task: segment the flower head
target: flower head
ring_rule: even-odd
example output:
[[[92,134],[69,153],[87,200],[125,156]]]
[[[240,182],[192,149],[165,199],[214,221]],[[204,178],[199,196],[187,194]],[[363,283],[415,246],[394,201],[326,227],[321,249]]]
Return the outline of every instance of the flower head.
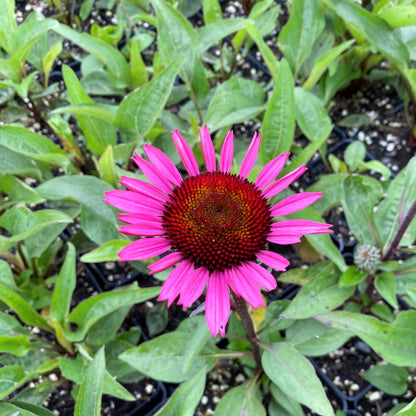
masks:
[[[145,145],[143,149],[149,161],[136,154],[133,159],[150,182],[123,176],[120,181],[128,190],[115,190],[107,192],[105,201],[126,212],[119,214],[120,220],[127,224],[121,227],[120,231],[125,234],[141,237],[124,248],[119,254],[121,261],[141,260],[164,255],[148,267],[153,274],[175,266],[163,285],[158,300],[168,300],[168,307],[179,296],[178,303],[186,309],[201,296],[206,287],[206,320],[213,337],[219,332],[224,336],[230,312],[230,289],[238,296],[242,297],[254,308],[265,306],[260,289],[273,290],[276,286],[276,279],[259,262],[278,271],[284,271],[289,263],[284,257],[267,249],[267,243],[288,244],[297,243],[304,234],[328,233],[330,225],[307,220],[290,220],[274,221],[274,217],[284,216],[310,205],[322,196],[320,192],[301,193],[290,196],[271,206],[269,201],[303,174],[306,169],[303,165],[276,181],[290,154],[283,153],[265,165],[254,182],[247,181],[247,177],[255,163],[262,136],[255,134],[243,160],[238,174],[230,173],[233,157],[233,132],[229,132],[224,141],[220,155],[218,168],[213,144],[207,126],[199,130],[206,169],[202,174],[189,145],[177,130],[172,133],[174,144],[189,176],[184,179],[168,156],[153,146]]]
[[[358,245],[354,254],[354,263],[360,270],[365,271],[369,273],[373,271],[377,268],[381,262],[380,258],[381,254],[381,250],[377,247],[368,244]]]

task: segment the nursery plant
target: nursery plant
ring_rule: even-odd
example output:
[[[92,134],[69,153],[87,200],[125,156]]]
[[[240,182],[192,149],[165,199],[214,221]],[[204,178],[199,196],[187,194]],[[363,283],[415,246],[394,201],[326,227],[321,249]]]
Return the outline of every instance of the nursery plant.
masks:
[[[416,7],[411,1],[296,0],[288,1],[150,0],[35,2],[0,0],[0,404],[0,415],[83,415],[117,414],[200,415],[204,414],[291,415],[411,415],[415,414],[416,306],[416,158],[409,152],[397,171],[373,157],[354,133],[342,151],[332,151],[338,139],[334,108],[352,91],[365,96],[365,86],[394,89],[407,123],[403,139],[407,146],[413,144],[416,101],[415,71]],[[357,375],[367,387],[354,398],[342,393],[318,361],[339,353],[347,345],[361,345],[372,362]],[[207,407],[211,376],[229,369],[231,381]],[[138,393],[137,387],[149,381],[165,394]],[[69,408],[54,408],[54,398],[64,392]],[[372,390],[380,396],[375,402],[368,397]],[[359,113],[357,126],[366,118]],[[339,221],[348,235],[338,230]],[[342,250],[348,240],[349,253]]]

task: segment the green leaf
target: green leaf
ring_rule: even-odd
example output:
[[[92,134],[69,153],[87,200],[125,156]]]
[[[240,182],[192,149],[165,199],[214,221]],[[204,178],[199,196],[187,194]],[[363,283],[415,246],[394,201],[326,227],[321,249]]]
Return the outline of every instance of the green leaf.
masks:
[[[302,131],[309,140],[313,142],[317,140],[328,132],[332,130],[332,124],[327,112],[322,103],[316,95],[300,87],[296,87],[294,90],[295,113],[296,121]]]
[[[92,176],[85,175],[83,176],[64,176],[56,177],[44,183],[37,188],[37,192],[48,199],[55,200],[70,200],[79,202],[84,207],[83,216],[81,223],[83,230],[90,239],[98,244],[103,244],[109,240],[120,239],[116,217],[113,209],[108,205],[101,201],[105,197],[104,192],[113,189],[108,183]]]
[[[179,386],[175,391],[167,403],[156,414],[156,416],[190,416],[194,415],[195,410],[202,396],[205,387],[206,369],[203,368],[191,378]]]
[[[286,330],[286,341],[295,347],[301,353],[308,356],[319,356],[327,354],[345,344],[351,336],[351,334],[345,331],[328,327],[314,319],[309,319],[296,321],[295,323]]]
[[[99,247],[82,256],[80,260],[85,263],[94,263],[111,261],[115,261],[119,260],[118,254],[124,247],[130,243],[129,241],[125,240],[113,240],[105,243]]]
[[[6,286],[0,284],[0,300],[9,306],[19,317],[25,324],[38,327],[43,329],[49,332],[51,331],[45,320],[38,314],[36,310],[19,295],[12,290]]]
[[[183,58],[173,62],[168,66],[159,74],[153,78],[151,82],[144,86],[139,88],[132,92],[122,101],[117,112],[115,124],[119,127],[122,138],[124,142],[130,142],[144,139],[151,129],[162,111],[171,93],[174,81],[183,63]]]
[[[17,289],[12,272],[11,268],[9,264],[9,263],[2,259],[0,259],[0,283],[4,285],[13,290]],[[0,330],[1,328],[1,323],[0,325]]]
[[[262,35],[258,29],[253,25],[248,22],[245,22],[244,25],[248,33],[255,42],[260,51],[265,62],[274,80],[276,80],[278,76],[279,68],[279,62],[276,57],[274,53],[267,44],[264,40]]]
[[[273,382],[270,386],[271,393],[274,399],[275,400],[271,402],[273,410],[276,409],[276,413],[271,413],[269,409],[270,416],[305,416],[301,406],[298,402],[287,395],[275,384]]]
[[[254,117],[264,110],[264,104],[265,94],[263,89],[258,83],[235,76],[218,86],[212,99],[209,105],[205,123],[210,126],[210,130],[216,130],[231,124],[237,124],[246,120]]]
[[[3,13],[0,13],[0,42],[5,50],[11,54],[11,45],[13,37],[13,34],[17,27],[15,16],[15,0],[2,0],[1,3],[3,9]]]
[[[244,28],[245,23],[244,19],[238,18],[229,18],[231,19],[226,19],[213,22],[199,28],[197,32],[202,42],[201,51],[205,51],[221,41],[225,37],[243,28]]]
[[[361,244],[366,244],[375,245],[375,231],[373,223],[373,215],[374,207],[381,195],[381,193],[375,193],[374,190],[364,183],[362,178],[358,176],[349,176],[344,179],[343,186],[342,204],[349,227],[355,236]]]
[[[260,145],[260,155],[263,162],[265,163],[281,153],[290,149],[294,134],[295,126],[294,82],[290,68],[286,60],[282,59],[280,62],[279,71],[276,80],[275,87],[269,99],[263,120],[263,124],[261,132],[263,138]]]
[[[69,321],[78,325],[77,331],[72,333],[67,334],[68,339],[75,341],[81,341],[85,335],[94,323],[100,319],[116,310],[125,306],[143,302],[157,296],[160,290],[159,286],[154,288],[132,289],[101,293],[94,297],[85,300],[75,307],[69,317]]]
[[[338,285],[339,273],[334,264],[329,263],[326,267],[322,269],[318,275],[301,289],[296,296],[282,314],[282,316],[292,319],[305,319],[326,311],[333,310],[351,296],[354,291],[355,287],[348,287],[340,288]]]
[[[174,62],[178,62],[179,59],[185,58],[182,69],[178,74],[188,86],[192,88],[198,100],[202,98],[209,92],[209,87],[200,58],[202,50],[201,40],[189,21],[169,3],[162,0],[151,0],[156,13],[158,40],[158,48],[163,64],[167,66]]]
[[[367,275],[367,272],[361,270],[356,266],[350,266],[341,276],[339,282],[339,286],[342,287],[352,286],[357,284],[365,279]]]
[[[10,416],[54,416],[54,413],[42,407],[26,402],[13,400],[13,402],[4,402],[0,403],[0,414]]]
[[[263,352],[262,359],[263,368],[268,376],[285,394],[308,407],[320,415],[325,416],[333,416],[334,413],[319,379],[316,374],[312,365],[305,357],[292,346],[285,342],[280,342],[275,344]]]
[[[152,337],[161,333],[165,330],[168,322],[168,311],[165,304],[161,302],[158,302],[149,310],[146,316],[146,325],[148,329],[149,336]]]
[[[401,171],[391,183],[387,191],[387,195],[379,205],[374,217],[374,222],[381,240],[382,254],[386,254],[397,232],[401,219],[410,208],[411,205],[416,198],[416,157],[413,157],[408,163],[407,167]],[[403,245],[409,245],[413,243],[414,235],[410,234],[406,238],[406,235],[399,244]]]
[[[357,4],[351,2],[347,0],[329,0],[328,3],[339,17],[344,20],[351,29],[353,33],[357,32],[366,38],[367,41],[374,46],[388,58],[398,64],[405,63],[409,58],[408,52],[398,33],[392,31],[386,21],[378,16],[371,13]]]
[[[61,107],[51,111],[51,115],[55,114],[70,113],[76,114],[78,116],[90,116],[97,119],[105,122],[113,123],[116,117],[109,111],[107,107],[94,103],[81,103],[78,104]]]
[[[25,176],[33,177],[40,180],[41,178],[41,173],[39,169],[34,160],[28,157],[10,149],[4,145],[0,143],[0,174],[7,174]]]
[[[364,372],[363,377],[377,388],[392,396],[401,396],[407,391],[408,377],[409,375],[407,370],[390,364],[380,364],[370,368],[370,369]]]
[[[190,335],[189,332],[177,330],[176,331],[164,334],[147,342],[142,343],[138,347],[130,349],[120,355],[120,359],[128,363],[133,367],[152,378],[168,382],[178,383],[187,380],[192,377],[205,367],[207,372],[214,366],[217,361],[217,351],[212,342],[208,343],[195,357],[189,371],[184,372],[186,345]]]
[[[101,397],[103,389],[105,372],[105,367],[104,346],[97,353],[86,371],[78,393],[77,401],[74,416],[83,416],[87,415],[96,416],[101,416]]]
[[[252,415],[261,416],[266,416],[266,411],[262,404],[255,394],[256,392],[252,384],[248,383],[243,384],[232,388],[222,397],[217,406],[215,412],[216,416]]]
[[[347,164],[349,168],[350,172],[356,171],[359,166],[361,162],[363,162],[366,154],[366,150],[365,145],[359,141],[355,141],[348,145],[344,153],[344,159]]]
[[[94,104],[97,108],[93,116],[82,112],[77,114],[78,121],[87,141],[88,147],[91,151],[93,153],[100,155],[104,152],[105,148],[109,145],[115,146],[117,142],[116,130],[111,121],[106,121],[97,117],[97,113],[101,113],[98,107],[90,97],[85,92],[81,84],[73,70],[65,64],[62,69],[63,78],[68,91],[69,96],[74,106],[87,104],[93,108]]]
[[[336,59],[356,41],[352,39],[340,44],[326,51],[316,59],[307,79],[303,85],[303,89],[310,91],[316,84],[319,80],[323,74],[328,68],[332,62]]]
[[[16,246],[19,242],[29,238],[30,237],[52,225],[57,225],[61,224],[63,229],[68,224],[72,222],[72,218],[60,211],[48,209],[49,210],[41,210],[33,212],[30,212],[28,222],[19,225],[25,227],[12,231],[17,231],[17,234],[11,231],[14,221],[18,219],[22,219],[25,217],[15,214],[22,211],[17,210],[10,210],[5,213],[0,221],[1,226],[9,230],[13,235],[8,238],[4,237],[0,239],[0,250],[6,251],[12,247]],[[52,241],[57,236],[52,235]],[[49,240],[50,235],[46,234]]]
[[[73,381],[78,384],[81,384],[85,376],[86,371],[88,368],[88,363],[78,354],[75,359],[71,359],[62,356],[60,359],[60,370],[65,378]],[[122,385],[118,383],[108,371],[105,371],[103,389],[103,393],[119,398],[123,400],[131,401],[136,400]],[[107,350],[107,344],[106,346],[106,352]],[[107,359],[108,357],[108,351],[107,353]]]
[[[405,407],[398,412],[395,416],[413,416],[416,408],[416,399],[415,399]]]
[[[18,202],[24,202],[27,204],[39,204],[45,201],[46,199],[37,194],[37,192],[23,181],[14,176],[2,175],[0,177],[0,189],[8,195],[9,201]]]
[[[96,57],[107,66],[111,81],[115,87],[123,87],[131,85],[131,80],[129,66],[124,57],[119,51],[100,39],[95,38],[87,33],[80,33],[61,23],[59,26],[53,28],[55,32],[81,47]]]
[[[58,56],[62,51],[62,42],[58,40],[52,47],[43,58],[43,69],[45,81],[45,85],[46,87],[49,79],[49,75],[52,68],[53,64]]]
[[[280,48],[283,52],[285,57],[288,61],[295,75],[294,78],[296,79],[300,68],[311,52],[315,41],[318,36],[323,29],[325,24],[321,3],[319,0],[300,0],[293,3],[293,8],[289,20],[279,34],[278,41]]]
[[[74,246],[70,243],[67,243],[68,249],[64,263],[57,278],[52,298],[52,301],[50,311],[51,318],[60,323],[63,328],[65,326],[69,313],[72,295],[76,284],[76,254]]]
[[[374,283],[376,289],[379,293],[394,309],[398,309],[398,302],[396,296],[396,284],[395,279],[396,281],[395,275],[391,272],[385,272],[377,275]]]
[[[389,362],[398,366],[415,366],[416,362],[416,347],[414,341],[416,334],[416,311],[405,311],[398,314],[395,323],[384,323],[373,317],[354,313],[337,311],[330,313],[318,315],[315,318],[326,325],[344,330],[349,331],[363,339],[376,353]]]
[[[0,335],[0,353],[10,353],[17,356],[23,356],[33,347],[31,343],[29,338],[23,335],[17,336],[6,336]]]
[[[205,26],[209,24],[214,22],[221,21],[222,19],[222,12],[221,7],[218,0],[203,0],[203,15]]]

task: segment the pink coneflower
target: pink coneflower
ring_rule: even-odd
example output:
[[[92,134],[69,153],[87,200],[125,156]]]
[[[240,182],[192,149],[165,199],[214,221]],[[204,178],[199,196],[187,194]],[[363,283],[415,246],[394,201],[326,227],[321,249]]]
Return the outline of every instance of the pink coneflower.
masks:
[[[297,243],[304,234],[328,233],[330,225],[307,220],[284,220],[274,222],[274,218],[287,215],[310,205],[322,196],[320,192],[302,193],[290,196],[273,205],[269,204],[270,199],[287,187],[307,170],[303,165],[276,181],[290,153],[283,153],[263,166],[254,184],[246,179],[255,163],[257,157],[261,136],[255,134],[242,163],[238,174],[230,173],[233,157],[233,132],[229,132],[224,141],[220,155],[218,168],[213,144],[207,127],[200,131],[201,143],[207,172],[201,173],[190,146],[177,130],[171,133],[178,153],[189,175],[185,180],[169,157],[158,149],[150,145],[143,145],[148,161],[137,154],[132,158],[151,183],[123,176],[120,181],[128,190],[115,190],[106,192],[106,202],[128,213],[119,214],[120,220],[128,224],[121,227],[120,231],[125,234],[141,237],[124,248],[119,254],[121,261],[142,260],[168,253],[149,266],[151,273],[157,273],[176,265],[162,286],[158,301],[168,300],[168,307],[179,296],[178,303],[186,309],[199,298],[207,285],[205,308],[207,324],[213,336],[219,332],[223,337],[230,312],[230,289],[238,296],[244,298],[254,309],[265,305],[259,287],[269,290],[276,289],[276,279],[258,261],[276,270],[284,271],[290,262],[282,256],[267,249],[267,243],[288,244]]]

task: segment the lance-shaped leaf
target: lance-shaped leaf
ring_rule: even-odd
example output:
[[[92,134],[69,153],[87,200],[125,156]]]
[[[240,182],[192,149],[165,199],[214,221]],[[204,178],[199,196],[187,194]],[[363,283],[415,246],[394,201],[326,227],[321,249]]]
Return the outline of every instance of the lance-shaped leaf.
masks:
[[[371,316],[341,311],[318,315],[315,318],[326,325],[346,331],[349,331],[362,339],[373,348],[373,350],[383,358],[393,364],[400,366],[416,366],[416,346],[415,342],[416,332],[416,311],[412,311],[405,311],[398,314],[395,322],[391,323],[382,322]]]
[[[163,109],[170,95],[176,77],[183,63],[183,58],[173,62],[146,85],[139,88],[132,92],[122,101],[117,112],[115,123],[119,128],[122,138],[124,142],[133,142],[144,139],[153,126]]]

